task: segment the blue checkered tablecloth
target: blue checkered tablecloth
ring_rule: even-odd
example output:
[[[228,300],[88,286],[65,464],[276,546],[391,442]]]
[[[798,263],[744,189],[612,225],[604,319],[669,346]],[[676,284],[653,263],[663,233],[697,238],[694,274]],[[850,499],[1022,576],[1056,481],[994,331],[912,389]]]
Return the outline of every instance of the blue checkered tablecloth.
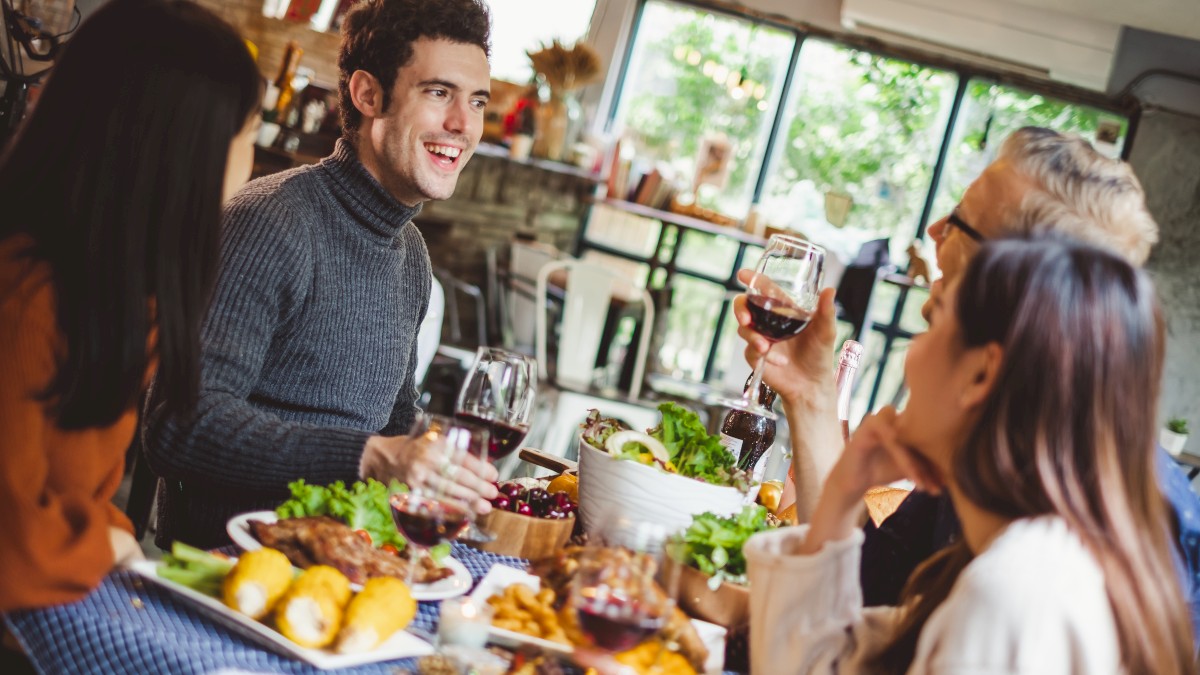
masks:
[[[210,673],[226,669],[262,672],[308,673],[327,672],[392,674],[400,670],[415,668],[415,659],[390,661],[337,671],[320,671],[301,661],[293,660],[268,651],[215,622],[186,601],[146,581],[133,572],[124,571],[112,573],[93,594],[76,603],[42,610],[18,612],[3,616],[7,627],[20,642],[39,673],[166,673],[179,674]],[[486,553],[455,542],[452,555],[466,566],[476,583],[497,563],[525,569],[526,560]],[[438,602],[421,602],[412,627],[436,635]]]

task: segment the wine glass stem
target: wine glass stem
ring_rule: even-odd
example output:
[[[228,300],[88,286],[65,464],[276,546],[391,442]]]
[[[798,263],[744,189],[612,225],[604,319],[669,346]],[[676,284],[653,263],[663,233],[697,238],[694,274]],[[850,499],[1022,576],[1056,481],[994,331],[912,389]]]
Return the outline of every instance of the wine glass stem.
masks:
[[[743,394],[743,399],[747,406],[754,405],[758,405],[758,391],[761,384],[769,352],[774,343],[769,343],[767,350],[760,358],[757,363],[753,372],[751,380]]]
[[[419,555],[418,547],[410,539],[407,543],[407,547],[409,551],[409,563],[405,582],[409,589],[412,589],[415,575],[415,569],[418,563]]]

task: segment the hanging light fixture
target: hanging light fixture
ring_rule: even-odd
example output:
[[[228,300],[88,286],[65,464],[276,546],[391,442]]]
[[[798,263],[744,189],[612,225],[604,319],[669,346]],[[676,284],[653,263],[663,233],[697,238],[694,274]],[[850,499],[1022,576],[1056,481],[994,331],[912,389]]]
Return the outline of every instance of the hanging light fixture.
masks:
[[[699,67],[702,74],[724,89],[736,101],[755,99],[757,110],[764,111],[769,107],[764,100],[767,93],[767,86],[750,78],[748,67],[744,65],[736,71],[711,58],[706,58],[700,51],[681,44],[673,50],[672,54],[676,61],[684,62],[693,67]],[[747,53],[754,40],[758,25],[752,25],[748,36]]]

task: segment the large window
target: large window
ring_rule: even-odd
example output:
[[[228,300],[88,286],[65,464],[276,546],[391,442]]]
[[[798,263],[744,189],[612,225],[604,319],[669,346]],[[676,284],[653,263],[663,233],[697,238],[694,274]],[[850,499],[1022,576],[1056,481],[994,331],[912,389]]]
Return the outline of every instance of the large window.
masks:
[[[1108,156],[1121,154],[1129,123],[1119,115],[990,81],[970,73],[932,67],[812,37],[774,25],[667,0],[646,0],[636,24],[611,129],[632,142],[639,161],[666,169],[682,192],[691,192],[702,146],[715,138],[727,139],[733,157],[727,179],[716,185],[699,185],[696,198],[701,206],[735,218],[745,217],[753,204],[771,226],[795,230],[828,248],[835,260],[848,263],[867,240],[889,238],[892,262],[902,269],[908,264],[905,251],[927,223],[949,211],[967,186],[993,158],[1002,140],[1020,126],[1035,125],[1081,134]],[[727,290],[712,281],[730,278],[736,245],[731,239],[690,234],[681,246],[658,364],[661,370],[690,379],[706,378],[736,388],[746,368],[732,320],[717,331]],[[928,294],[919,287],[905,291],[892,282],[876,286],[871,313],[873,324],[855,398],[855,417],[864,412],[874,391],[874,407],[904,395],[902,360],[911,335],[925,328],[918,310]],[[715,339],[719,345],[711,367],[704,361]],[[752,266],[757,248],[750,247],[742,264]],[[932,263],[932,246],[924,247]]]
[[[894,257],[900,256],[913,237],[931,184],[932,171],[944,133],[957,82],[956,75],[810,38],[803,43],[787,116],[761,201],[763,217],[773,224],[798,231],[829,248],[844,263],[852,260],[863,242],[889,237]],[[834,209],[840,199],[842,209],[849,208],[842,219]]]
[[[695,200],[701,205],[741,219],[747,213],[764,159],[772,122],[795,41],[793,33],[745,20],[673,3],[651,0],[644,6],[616,112],[614,129],[634,142],[637,156],[656,164],[683,194],[691,194],[702,147],[725,143],[729,149],[728,175],[714,182],[699,185]]]

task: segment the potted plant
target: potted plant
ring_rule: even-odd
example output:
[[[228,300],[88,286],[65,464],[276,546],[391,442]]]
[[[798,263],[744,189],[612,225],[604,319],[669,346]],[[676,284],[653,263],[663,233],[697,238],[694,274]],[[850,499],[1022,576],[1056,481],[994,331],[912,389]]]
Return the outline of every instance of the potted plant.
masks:
[[[1171,418],[1160,432],[1159,442],[1171,455],[1178,455],[1182,452],[1188,437],[1188,424],[1186,419],[1180,418]]]

